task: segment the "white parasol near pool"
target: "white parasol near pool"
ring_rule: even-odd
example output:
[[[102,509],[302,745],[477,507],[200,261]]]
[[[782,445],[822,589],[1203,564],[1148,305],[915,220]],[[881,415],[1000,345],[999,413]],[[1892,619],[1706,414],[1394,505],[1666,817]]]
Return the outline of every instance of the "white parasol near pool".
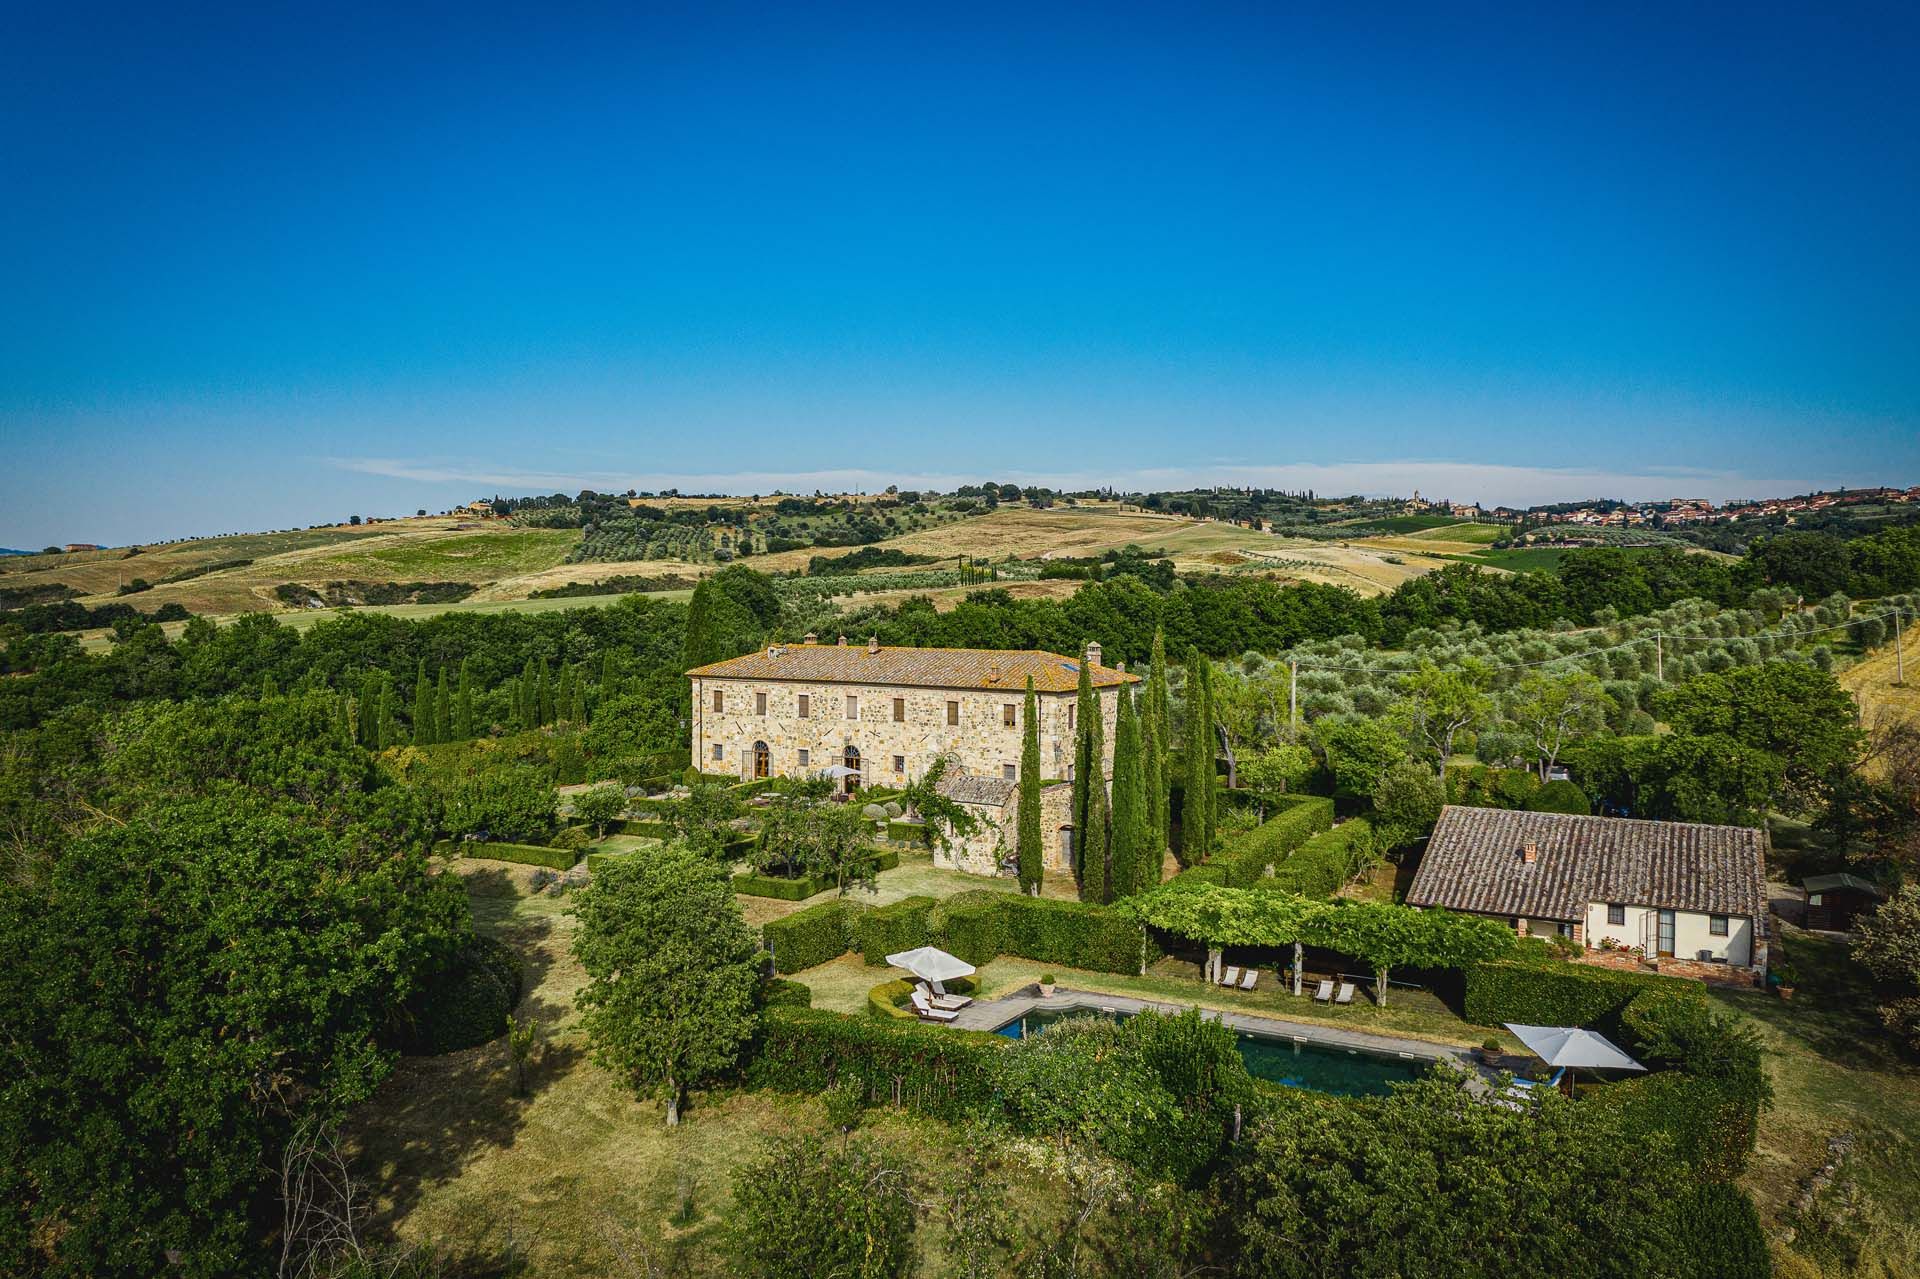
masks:
[[[1582,1068],[1615,1070],[1644,1071],[1645,1067],[1602,1036],[1582,1028],[1566,1027],[1548,1027],[1508,1023],[1506,1027],[1530,1050],[1550,1065],[1575,1070]]]
[[[944,993],[941,982],[974,975],[975,967],[939,948],[928,946],[887,955],[886,960],[889,965],[907,970],[930,984],[937,993]]]

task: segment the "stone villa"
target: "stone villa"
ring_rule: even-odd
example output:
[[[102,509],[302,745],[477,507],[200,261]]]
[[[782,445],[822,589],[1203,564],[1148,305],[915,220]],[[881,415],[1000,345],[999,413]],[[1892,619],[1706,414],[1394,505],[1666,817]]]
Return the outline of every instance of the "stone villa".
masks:
[[[1080,663],[1087,663],[1106,727],[1106,769],[1111,768],[1118,689],[1140,677],[1102,664],[1100,645],[1089,643],[1081,659],[1043,651],[920,648],[839,642],[822,646],[810,634],[800,645],[779,645],[691,670],[690,752],[699,769],[749,779],[777,776],[814,776],[836,767],[847,793],[863,785],[904,785],[945,755],[950,761],[942,790],[982,818],[982,829],[951,852],[936,851],[937,862],[977,873],[997,874],[1013,847],[1025,684],[1030,676],[1036,691],[1043,782],[1070,781]],[[1070,870],[1072,854],[1069,786],[1048,784],[1042,791],[1043,852],[1049,869]]]

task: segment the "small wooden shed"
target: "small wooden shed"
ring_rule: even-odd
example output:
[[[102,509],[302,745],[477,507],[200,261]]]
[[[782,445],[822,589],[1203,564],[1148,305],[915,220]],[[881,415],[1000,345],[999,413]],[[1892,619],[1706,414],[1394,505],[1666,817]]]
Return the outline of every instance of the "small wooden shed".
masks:
[[[1808,877],[1803,882],[1807,903],[1805,927],[1817,930],[1851,931],[1857,917],[1873,912],[1886,898],[1886,893],[1875,884],[1856,875],[1841,872]]]

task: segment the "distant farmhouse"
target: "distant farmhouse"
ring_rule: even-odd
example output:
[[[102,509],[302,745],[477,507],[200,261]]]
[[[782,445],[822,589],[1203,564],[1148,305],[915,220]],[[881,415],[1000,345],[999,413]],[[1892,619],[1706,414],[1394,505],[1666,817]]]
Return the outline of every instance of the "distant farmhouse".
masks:
[[[1760,977],[1767,967],[1767,902],[1764,885],[1766,833],[1750,828],[1449,806],[1442,813],[1405,900],[1411,905],[1440,907],[1502,919],[1523,935],[1558,935],[1591,949],[1639,951],[1648,958],[1675,961],[1662,969],[1708,976],[1712,971],[1692,966],[1721,965]]]
[[[690,670],[692,705],[690,742],[693,759],[701,770],[747,778],[819,775],[833,769],[848,794],[864,785],[906,784],[943,756],[950,760],[941,791],[973,811],[983,827],[950,852],[936,850],[937,863],[980,874],[997,874],[1013,848],[1025,686],[1030,677],[1036,690],[1042,779],[1043,857],[1048,868],[1066,872],[1072,866],[1071,787],[1054,783],[1071,780],[1080,663],[1086,662],[1106,727],[1104,770],[1111,771],[1118,689],[1140,677],[1102,664],[1100,644],[1090,643],[1081,659],[1043,651],[920,648],[839,642],[822,646],[811,634],[799,645],[780,645]]]

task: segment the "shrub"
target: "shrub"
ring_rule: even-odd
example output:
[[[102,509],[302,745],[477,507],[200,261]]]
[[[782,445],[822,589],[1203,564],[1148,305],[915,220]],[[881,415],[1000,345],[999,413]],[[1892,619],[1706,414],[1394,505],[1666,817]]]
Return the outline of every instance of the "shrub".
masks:
[[[1276,814],[1247,834],[1235,840],[1224,852],[1213,857],[1209,863],[1224,868],[1224,884],[1234,887],[1250,887],[1316,834],[1329,830],[1333,825],[1335,807],[1331,798],[1296,796]]]
[[[579,850],[521,844],[488,842],[473,842],[460,845],[462,856],[511,862],[560,870],[570,870],[579,860]]]
[[[1524,805],[1526,811],[1580,815],[1590,815],[1591,803],[1586,795],[1578,786],[1567,780],[1556,780],[1540,788],[1527,798]]]
[[[549,841],[550,847],[573,852],[577,856],[585,850],[591,842],[591,837],[586,827],[578,824],[562,828],[553,835]]]
[[[1308,840],[1277,866],[1270,883],[1274,887],[1312,897],[1329,898],[1349,880],[1373,854],[1372,827],[1365,819],[1353,818]]]
[[[952,1122],[986,1113],[994,1102],[993,1065],[1012,1040],[994,1034],[961,1031],[890,1019],[856,1018],[825,1011],[775,1008],[764,1015],[761,1034],[746,1071],[749,1086],[814,1095],[840,1084],[858,1085],[869,1104],[897,1104],[932,1117]]]
[[[831,885],[818,877],[782,878],[744,872],[731,877],[732,888],[736,893],[789,901],[800,901],[826,890]]]
[[[926,826],[919,821],[891,820],[887,823],[886,834],[888,840],[912,844],[924,844],[927,840]]]
[[[655,838],[665,841],[674,838],[674,828],[666,821],[638,819],[627,819],[609,824],[613,828],[617,828],[619,833],[631,836]],[[635,808],[640,805],[636,801]]]
[[[505,1032],[508,1014],[520,997],[523,969],[517,953],[495,938],[476,936],[463,946],[444,969],[428,981],[405,1006],[406,1029],[402,1037],[402,1051],[412,1055],[439,1055],[487,1043]]]
[[[891,1279],[908,1274],[914,1259],[912,1237],[918,1214],[908,1196],[907,1174],[882,1150],[859,1142],[829,1143],[811,1135],[778,1138],[765,1156],[740,1167],[734,1174],[734,1206],[730,1223],[737,1273],[765,1279],[806,1279],[818,1275],[842,1276],[846,1279]]]
[[[1747,1193],[1731,1183],[1710,1181],[1695,1185],[1680,1208],[1681,1217],[1690,1227],[1684,1232],[1695,1279],[1770,1279],[1772,1272],[1770,1251],[1755,1207]]]
[[[927,945],[931,939],[929,917],[937,900],[929,896],[911,896],[887,905],[864,911],[858,920],[857,934],[858,947],[868,965],[885,965],[887,955]]]
[[[1755,1145],[1760,1112],[1771,1104],[1771,1086],[1763,1067],[1760,1044],[1753,1031],[1717,1013],[1698,990],[1657,987],[1640,992],[1620,1013],[1620,1026],[1628,1045],[1644,1063],[1667,1072],[1653,1078],[1686,1078],[1689,1096],[1663,1107],[1655,1107],[1659,1123],[1676,1135],[1683,1156],[1705,1175],[1725,1180],[1739,1175]]]
[[[773,976],[762,984],[762,1007],[811,1007],[812,989],[803,983]]]
[[[851,903],[835,899],[768,923],[763,928],[764,937],[774,956],[775,971],[784,974],[805,970],[839,957],[853,948],[855,920],[861,908]]]
[[[929,919],[929,926],[934,943],[964,961],[978,966],[988,963],[1000,954],[1006,945],[1006,931],[1001,910],[1001,899],[1005,894],[984,890],[972,890],[949,897],[936,905]]]

